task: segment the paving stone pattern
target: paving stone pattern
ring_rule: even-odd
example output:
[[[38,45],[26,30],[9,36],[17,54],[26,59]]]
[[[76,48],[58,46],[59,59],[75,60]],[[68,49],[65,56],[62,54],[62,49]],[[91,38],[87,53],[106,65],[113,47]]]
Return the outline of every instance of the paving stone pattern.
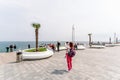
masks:
[[[38,60],[26,60],[19,63],[13,62],[9,62],[11,63],[5,64],[0,66],[0,80],[120,80],[120,48],[119,46],[117,47],[111,47],[103,49],[94,49],[78,50],[76,55],[73,59],[73,68],[70,72],[66,71],[67,69],[65,55],[65,51],[56,52],[52,57],[46,59]]]

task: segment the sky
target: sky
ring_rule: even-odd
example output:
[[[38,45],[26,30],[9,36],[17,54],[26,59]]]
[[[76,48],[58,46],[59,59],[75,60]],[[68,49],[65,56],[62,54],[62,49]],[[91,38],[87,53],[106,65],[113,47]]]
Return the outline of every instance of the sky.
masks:
[[[35,41],[35,31],[33,27],[32,28],[32,23],[40,23],[41,25],[40,29],[39,30],[39,41],[68,41],[72,40],[72,27],[74,24],[75,30],[75,40],[78,41],[88,41],[88,34],[92,32],[92,40],[97,41],[109,41],[109,37],[111,37],[113,41],[114,39],[114,33],[116,33],[116,38],[117,36],[119,40],[120,34],[120,0],[0,0],[0,41]]]

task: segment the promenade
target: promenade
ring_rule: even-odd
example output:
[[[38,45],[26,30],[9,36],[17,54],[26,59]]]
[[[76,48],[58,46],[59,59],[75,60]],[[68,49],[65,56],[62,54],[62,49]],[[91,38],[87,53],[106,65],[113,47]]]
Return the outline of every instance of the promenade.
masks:
[[[29,60],[23,61],[19,63],[16,63],[15,60],[16,57],[15,57],[14,53],[11,53],[11,57],[7,59],[11,60],[9,63],[5,64],[4,65],[1,61],[0,70],[0,80],[120,80],[120,47],[118,46],[115,47],[107,47],[104,49],[91,49],[87,48],[86,50],[77,50],[76,56],[73,59],[73,69],[69,72],[66,71],[67,69],[65,55],[65,51],[56,52],[52,57],[46,59],[38,60]],[[1,54],[0,55],[0,59],[2,59]]]

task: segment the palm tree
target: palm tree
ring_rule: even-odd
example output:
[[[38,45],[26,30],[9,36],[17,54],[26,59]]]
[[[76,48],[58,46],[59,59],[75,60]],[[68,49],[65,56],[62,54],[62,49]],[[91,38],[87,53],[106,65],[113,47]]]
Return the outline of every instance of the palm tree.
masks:
[[[38,29],[40,28],[40,24],[36,23],[34,23],[31,25],[35,28],[35,32],[36,42],[36,53],[38,50]]]

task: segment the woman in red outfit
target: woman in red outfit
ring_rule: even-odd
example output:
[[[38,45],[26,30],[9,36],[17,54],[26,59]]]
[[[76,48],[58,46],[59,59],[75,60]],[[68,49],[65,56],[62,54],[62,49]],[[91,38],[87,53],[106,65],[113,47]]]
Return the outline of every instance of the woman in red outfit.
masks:
[[[72,42],[69,43],[69,48],[67,48],[66,57],[68,69],[69,72],[72,68],[72,57],[69,56],[68,53],[70,49],[73,49],[74,51],[74,46]]]

